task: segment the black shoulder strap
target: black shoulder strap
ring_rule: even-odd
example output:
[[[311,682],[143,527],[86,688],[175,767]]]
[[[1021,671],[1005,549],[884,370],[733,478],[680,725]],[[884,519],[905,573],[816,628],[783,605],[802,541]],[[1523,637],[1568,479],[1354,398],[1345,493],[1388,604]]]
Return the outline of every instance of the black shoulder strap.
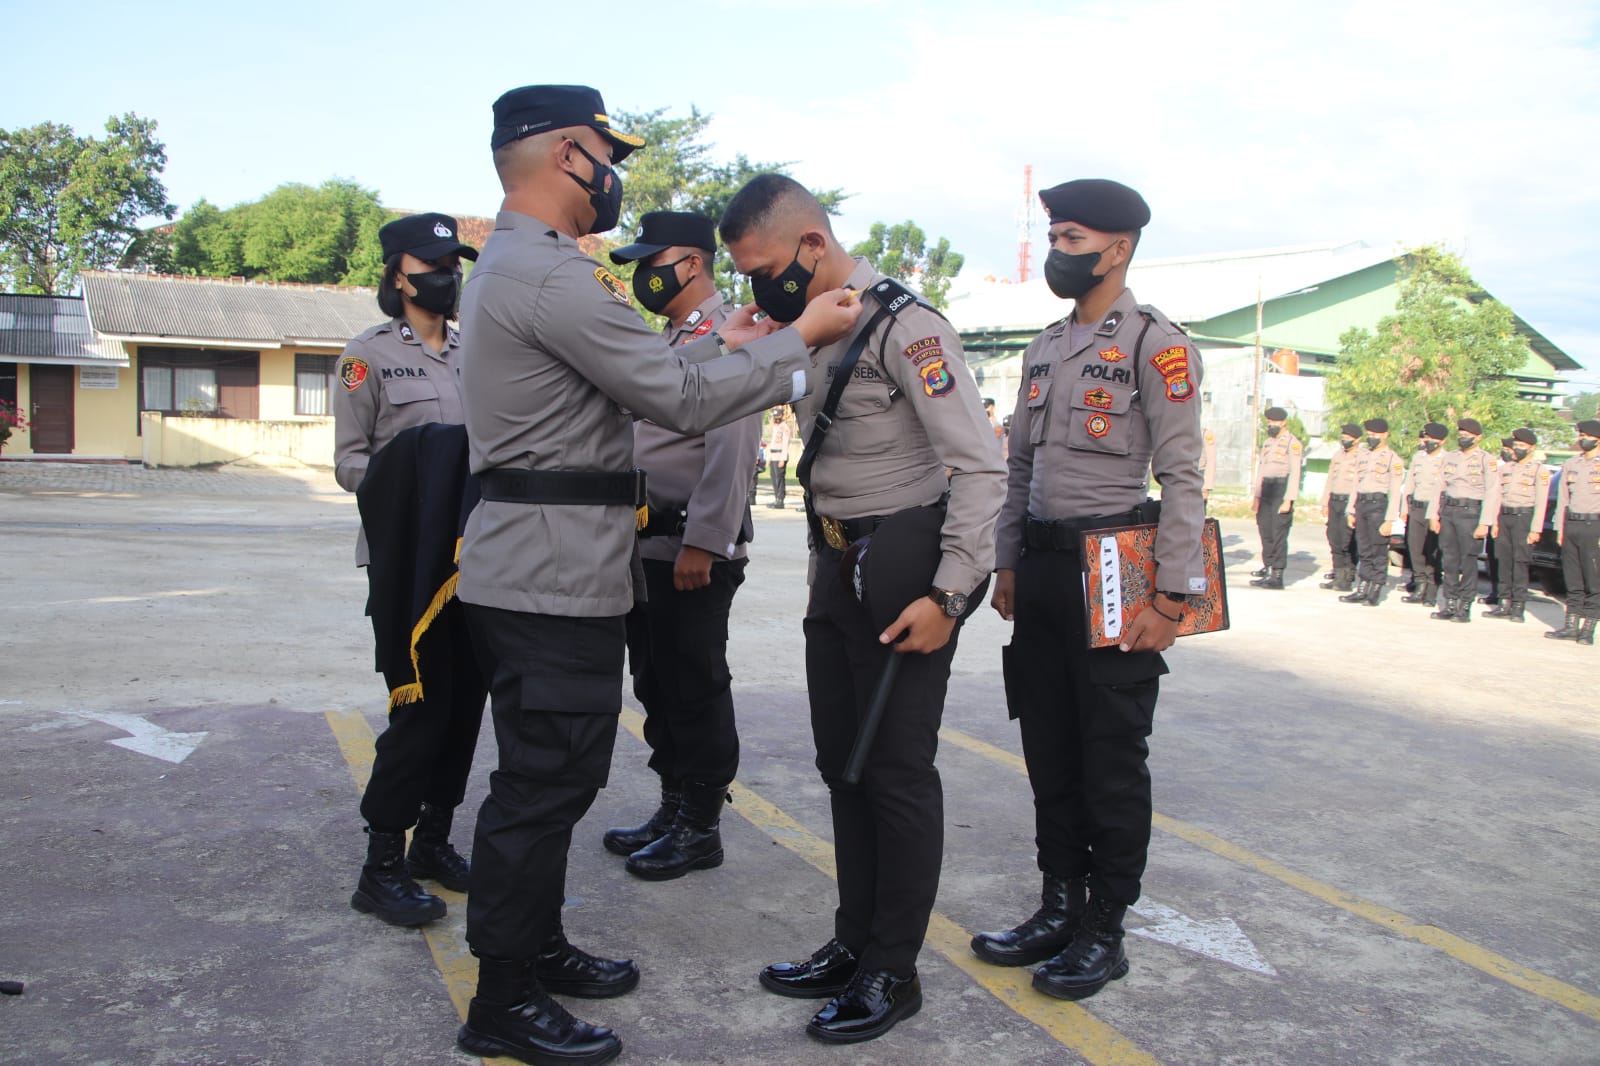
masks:
[[[816,415],[800,459],[796,467],[796,479],[800,484],[809,506],[811,469],[817,453],[830,429],[844,390],[854,368],[880,321],[894,313],[886,305],[875,312],[865,328],[859,332],[836,369],[823,405]]]

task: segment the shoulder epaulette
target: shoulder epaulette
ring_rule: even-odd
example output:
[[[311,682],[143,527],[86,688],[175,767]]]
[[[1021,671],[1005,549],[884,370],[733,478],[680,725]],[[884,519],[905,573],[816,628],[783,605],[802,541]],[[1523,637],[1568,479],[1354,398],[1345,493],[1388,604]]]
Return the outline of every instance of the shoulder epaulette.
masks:
[[[915,303],[938,315],[945,317],[926,300],[895,280],[885,277],[871,283],[867,290],[883,307],[890,315],[896,315]]]

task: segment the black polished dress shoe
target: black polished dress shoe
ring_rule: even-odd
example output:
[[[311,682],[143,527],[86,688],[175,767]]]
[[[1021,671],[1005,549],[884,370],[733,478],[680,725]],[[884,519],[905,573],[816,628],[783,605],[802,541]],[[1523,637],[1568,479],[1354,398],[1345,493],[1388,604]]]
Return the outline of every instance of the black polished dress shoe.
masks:
[[[831,1001],[811,1019],[807,1026],[808,1035],[829,1043],[854,1043],[873,1039],[886,1033],[901,1020],[915,1014],[922,1006],[921,982],[914,971],[909,977],[897,978],[887,970],[858,971],[845,991]]]
[[[805,961],[773,964],[762,970],[759,979],[763,987],[780,995],[796,998],[832,998],[843,993],[858,970],[859,960],[855,953],[843,945],[836,939],[832,939]]]
[[[610,1028],[596,1026],[573,1017],[562,1005],[543,992],[533,991],[523,1001],[510,1005],[490,1005],[473,998],[466,1022],[458,1032],[457,1044],[464,1051],[481,1057],[509,1056],[536,1066],[594,1066],[611,1060],[621,1053],[622,1043]]]
[[[623,995],[638,985],[640,976],[637,966],[630,960],[601,959],[574,947],[561,935],[550,941],[533,962],[533,974],[548,992],[583,998],[607,998]]]

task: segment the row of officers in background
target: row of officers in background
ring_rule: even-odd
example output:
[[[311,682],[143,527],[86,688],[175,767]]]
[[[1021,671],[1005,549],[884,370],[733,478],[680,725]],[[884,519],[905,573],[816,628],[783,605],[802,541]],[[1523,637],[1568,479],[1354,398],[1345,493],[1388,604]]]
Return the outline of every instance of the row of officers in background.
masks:
[[[622,1050],[616,1033],[573,1017],[552,995],[600,998],[628,993],[641,981],[634,962],[589,954],[568,941],[561,921],[570,834],[609,775],[626,660],[645,720],[661,802],[640,824],[609,829],[600,840],[639,879],[666,881],[725,861],[718,821],[740,758],[726,650],[729,609],[749,561],[751,468],[763,411],[792,405],[804,446],[795,467],[783,427],[767,438],[777,506],[794,477],[812,535],[803,638],[816,767],[829,792],[838,895],[829,938],[806,958],[767,966],[753,982],[774,995],[823,1001],[805,1031],[829,1044],[873,1040],[922,1008],[916,962],[935,902],[943,854],[943,795],[934,755],[959,628],[993,580],[992,607],[1015,627],[1003,662],[1006,702],[1019,724],[1035,805],[1042,906],[1018,925],[973,937],[972,952],[995,966],[1041,964],[1032,986],[1051,997],[1081,999],[1128,973],[1122,917],[1140,895],[1152,820],[1148,748],[1161,674],[1189,596],[1204,594],[1198,354],[1177,327],[1126,289],[1126,272],[1151,211],[1135,190],[1098,178],[1068,182],[1039,194],[1050,219],[1046,281],[1073,310],[1032,342],[1007,456],[950,324],[916,295],[844,250],[815,196],[780,174],[754,177],[718,219],[654,212],[612,261],[633,264],[631,295],[667,321],[655,334],[629,304],[629,286],[582,251],[576,238],[616,226],[623,192],[615,166],[644,142],[611,126],[598,92],[583,86],[526,86],[495,101],[491,150],[506,199],[482,254],[458,242],[447,215],[412,216],[384,227],[383,323],[352,341],[340,363],[336,407],[339,481],[359,493],[398,441],[428,423],[459,421],[478,492],[462,530],[457,584],[472,652],[446,646],[454,680],[435,689],[427,660],[391,710],[364,806],[370,845],[352,905],[399,926],[430,922],[445,906],[414,879],[467,889],[467,939],[480,975],[457,1045],[473,1054],[599,1064]],[[1155,602],[1128,623],[1120,647],[1088,649],[1077,533],[1133,520],[1153,474],[1162,482]],[[466,862],[447,839],[488,689],[499,755]],[[926,530],[933,555],[919,585],[885,615],[873,592],[899,568],[897,552],[863,550],[898,529]],[[893,676],[881,726],[857,776],[845,770],[872,689]],[[712,281],[718,239],[751,286],[756,306],[726,309]],[[608,934],[624,939],[634,924],[620,915]],[[463,292],[459,260],[478,257]],[[461,335],[447,323],[459,300]]]
[[[1478,561],[1486,539],[1491,540],[1496,589],[1488,616],[1524,622],[1532,551],[1544,533],[1547,511],[1560,545],[1567,596],[1564,624],[1545,636],[1592,646],[1600,603],[1600,420],[1583,420],[1576,425],[1579,451],[1560,468],[1555,499],[1551,501],[1551,473],[1534,430],[1523,426],[1502,440],[1498,458],[1483,448],[1484,428],[1475,418],[1457,420],[1455,449],[1447,451],[1448,426],[1432,421],[1423,426],[1409,464],[1390,446],[1388,421],[1376,418],[1343,425],[1320,499],[1333,569],[1321,587],[1345,592],[1341,601],[1378,606],[1387,587],[1391,535],[1396,522],[1403,520],[1412,576],[1405,602],[1435,605],[1434,619],[1469,623],[1478,588]],[[1261,449],[1250,496],[1262,542],[1262,568],[1253,574],[1252,586],[1281,590],[1304,446],[1286,427],[1287,411],[1276,406],[1266,411],[1267,437]]]

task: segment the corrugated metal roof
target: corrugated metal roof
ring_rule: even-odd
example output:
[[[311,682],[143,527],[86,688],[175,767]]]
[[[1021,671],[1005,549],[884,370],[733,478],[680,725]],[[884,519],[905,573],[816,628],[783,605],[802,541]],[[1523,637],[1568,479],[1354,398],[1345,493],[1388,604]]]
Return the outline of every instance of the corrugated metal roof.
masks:
[[[18,294],[0,294],[0,360],[7,361],[126,365],[126,356],[119,344],[97,340],[92,330],[85,303],[82,297]]]
[[[92,325],[97,333],[119,337],[164,338],[263,343],[318,342],[339,346],[381,318],[372,289],[91,271],[81,276]]]

